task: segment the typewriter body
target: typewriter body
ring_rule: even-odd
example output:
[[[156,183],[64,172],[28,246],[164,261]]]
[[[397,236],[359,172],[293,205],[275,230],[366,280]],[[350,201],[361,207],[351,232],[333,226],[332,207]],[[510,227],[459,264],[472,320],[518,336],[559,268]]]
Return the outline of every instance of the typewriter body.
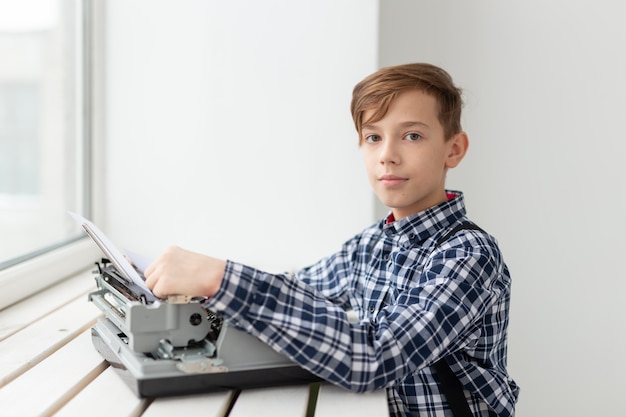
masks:
[[[165,300],[157,298],[143,283],[141,272],[126,259],[121,254],[93,223],[74,215],[87,233],[108,256],[97,263],[96,279],[97,289],[89,294],[89,300],[104,313],[91,330],[92,340],[96,349],[122,378],[138,397],[158,397],[247,388],[302,384],[319,381],[319,379],[252,336],[231,326],[215,313],[203,307],[202,300],[183,296],[173,296]]]

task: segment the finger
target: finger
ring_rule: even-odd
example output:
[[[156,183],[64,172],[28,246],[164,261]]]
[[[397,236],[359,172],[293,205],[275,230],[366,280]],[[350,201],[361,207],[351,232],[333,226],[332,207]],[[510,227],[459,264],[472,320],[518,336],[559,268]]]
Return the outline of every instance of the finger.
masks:
[[[157,282],[157,285],[152,289],[151,289],[154,295],[159,298],[164,299],[168,296],[163,292],[162,292]]]
[[[151,290],[155,287],[158,282],[159,275],[156,271],[156,266],[153,267],[154,263],[151,267],[149,273],[147,268],[145,272],[144,271],[145,282],[146,286]]]
[[[164,267],[167,266],[167,259],[165,255],[166,254],[162,254],[156,258],[144,271],[144,276],[147,278],[155,274],[156,273],[161,274]]]
[[[144,270],[144,275],[146,278],[146,279],[150,276],[151,276],[154,271],[156,263],[156,262],[157,261],[153,262]]]

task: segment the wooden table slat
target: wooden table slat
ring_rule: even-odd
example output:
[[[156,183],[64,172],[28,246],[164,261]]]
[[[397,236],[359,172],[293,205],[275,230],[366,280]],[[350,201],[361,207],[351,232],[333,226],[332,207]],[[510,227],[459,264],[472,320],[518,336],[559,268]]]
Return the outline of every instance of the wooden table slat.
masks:
[[[86,376],[92,374],[95,369],[100,368],[104,369],[102,357],[93,349],[89,333],[85,332],[36,366],[7,385],[0,389],[0,401],[3,417],[19,417],[41,415],[48,415],[51,409],[59,408],[59,400],[67,397],[67,394],[81,389],[90,381],[85,381]]]
[[[94,268],[89,268],[71,278],[57,284],[42,292],[36,294],[3,310],[0,311],[0,342],[6,338],[31,324],[41,318],[66,304],[73,299],[80,298],[87,302],[87,294],[91,291],[95,290],[95,283],[91,269]]]
[[[254,389],[242,391],[236,401],[229,417],[247,417],[251,416],[260,417],[284,417],[305,416],[307,408],[309,396],[309,388],[306,384],[299,386],[281,387],[258,389]]]
[[[197,415],[201,415],[204,417],[221,417],[225,416],[233,399],[235,393],[230,391],[194,395],[163,398],[158,398],[153,401],[142,415],[142,417],[168,417],[188,415],[190,416]]]
[[[85,299],[76,299],[60,309],[53,312],[19,332],[0,342],[0,387],[22,374],[55,351],[88,327],[101,315],[100,311]]]
[[[146,408],[146,403],[150,401],[137,398],[134,394],[124,382],[115,372],[113,368],[108,367],[105,371],[73,398],[53,416],[58,417],[72,417],[84,415],[85,410],[89,410],[89,417],[129,416],[138,415]]]
[[[315,415],[317,417],[377,417],[388,416],[388,408],[386,398],[386,391],[382,390],[360,394],[354,393],[330,384],[322,384],[318,396]]]

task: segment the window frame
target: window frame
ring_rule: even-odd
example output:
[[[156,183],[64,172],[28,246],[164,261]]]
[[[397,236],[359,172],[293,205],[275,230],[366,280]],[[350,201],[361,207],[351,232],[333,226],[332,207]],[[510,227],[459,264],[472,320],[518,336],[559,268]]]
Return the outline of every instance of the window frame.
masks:
[[[82,89],[79,99],[82,110],[77,116],[81,118],[79,134],[82,139],[81,143],[83,163],[82,176],[82,187],[85,216],[93,218],[97,214],[94,206],[98,190],[103,190],[95,171],[101,166],[96,155],[101,154],[102,149],[96,149],[95,144],[102,141],[96,141],[96,131],[101,131],[103,118],[101,112],[104,107],[99,104],[103,81],[102,65],[103,41],[102,2],[91,0],[78,0],[82,34],[78,47],[83,57],[79,60]],[[7,263],[8,266],[0,271],[0,310],[44,289],[81,271],[86,270],[99,258],[100,254],[93,242],[85,235],[62,241],[43,249],[33,251]]]

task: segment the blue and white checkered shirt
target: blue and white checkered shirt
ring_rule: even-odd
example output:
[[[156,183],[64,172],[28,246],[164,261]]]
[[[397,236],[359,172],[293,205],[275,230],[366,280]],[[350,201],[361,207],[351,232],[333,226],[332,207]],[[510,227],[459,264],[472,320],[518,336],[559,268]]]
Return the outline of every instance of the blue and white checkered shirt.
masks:
[[[338,252],[294,274],[271,274],[228,260],[222,287],[217,294],[207,301],[206,307],[219,313],[236,326],[254,335],[304,368],[332,383],[357,392],[387,388],[390,416],[452,416],[432,364],[448,355],[448,363],[465,388],[465,394],[474,416],[513,416],[519,389],[507,372],[507,332],[511,279],[495,239],[481,230],[462,230],[440,245],[435,242],[457,225],[468,222],[462,193],[455,191],[453,198],[421,213],[387,224],[383,219],[346,242]],[[359,322],[350,322],[345,309],[356,310]]]

